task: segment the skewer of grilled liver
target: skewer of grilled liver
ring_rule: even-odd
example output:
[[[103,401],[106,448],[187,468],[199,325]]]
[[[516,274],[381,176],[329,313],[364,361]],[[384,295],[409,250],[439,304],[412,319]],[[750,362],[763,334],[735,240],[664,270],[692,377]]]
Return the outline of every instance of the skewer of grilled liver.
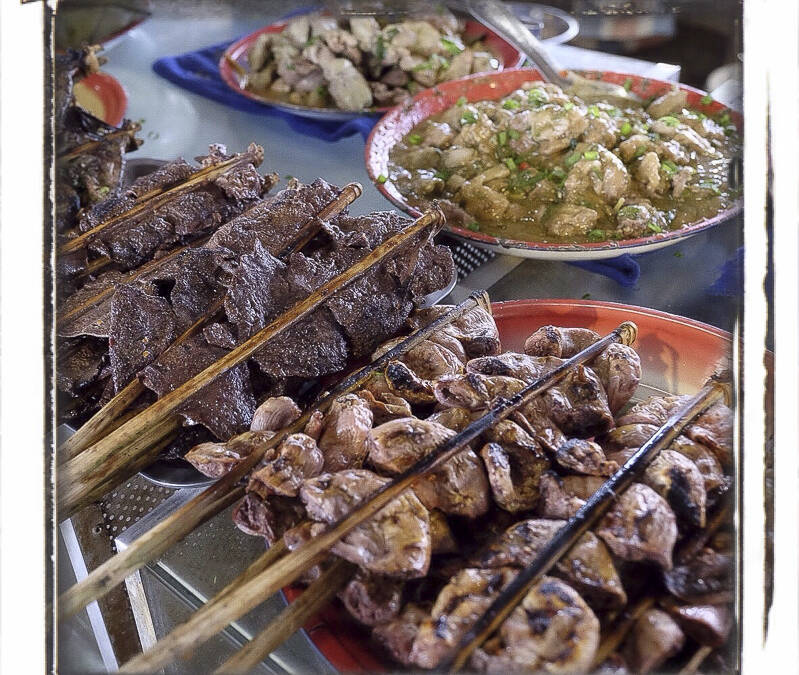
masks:
[[[303,430],[313,411],[309,410],[292,424],[266,443],[254,449],[250,456],[213,485],[205,490],[137,540],[124,551],[119,553],[89,574],[87,578],[67,590],[59,599],[59,617],[64,618],[73,615],[120,583],[131,573],[158,556],[201,524],[243,496],[244,489],[239,483],[261,459],[268,450],[277,446],[289,435]],[[391,361],[400,357],[422,341],[473,308],[480,306],[488,308],[488,297],[482,292],[475,292],[468,298],[426,326],[420,328],[377,359],[346,378],[314,406],[314,410],[325,411],[339,397],[360,388],[374,373],[379,371]],[[233,584],[242,582],[241,575]],[[271,548],[283,546],[281,542]]]
[[[237,588],[220,602],[200,609],[185,623],[179,626],[145,653],[126,663],[119,671],[131,673],[156,670],[173,661],[188,649],[207,640],[229,624],[258,605],[260,601],[296,579],[309,568],[319,563],[339,539],[369,519],[422,478],[462,451],[479,436],[529,401],[567,376],[572,368],[591,360],[613,343],[633,344],[638,329],[632,322],[625,322],[612,332],[564,362],[552,371],[528,384],[513,397],[498,400],[487,413],[471,423],[462,431],[440,444],[425,457],[381,487],[345,517],[331,524],[252,580]]]
[[[59,448],[59,462],[69,460],[103,437],[117,419],[146,389],[142,379],[135,377]],[[351,183],[344,186],[337,197],[304,223],[293,238],[277,255],[277,259],[284,259],[300,249],[318,233],[324,221],[340,213],[362,195],[362,186],[358,183]],[[224,296],[215,302],[165,350],[164,354],[183,344],[201,330],[216,317],[221,310],[225,300]]]
[[[456,672],[465,667],[474,651],[504,622],[524,598],[536,582],[558,561],[611,505],[618,495],[627,489],[664,448],[668,447],[691,421],[714,403],[723,399],[731,400],[731,387],[729,373],[725,372],[711,379],[699,393],[673,413],[646,443],[610,478],[604,483],[538,554],[535,560],[520,572],[516,577],[498,596],[462,639],[451,663],[451,671]]]
[[[234,349],[183,384],[162,397],[144,411],[64,465],[58,480],[59,519],[67,518],[84,505],[101,497],[106,492],[144,467],[152,458],[152,453],[147,451],[159,437],[153,431],[154,427],[164,424],[186,400],[227,370],[243,362],[270,340],[312,313],[329,298],[379,263],[395,254],[398,249],[426,231],[431,237],[444,223],[443,213],[437,208],[426,212],[405,229],[386,240],[348,269],[324,284]]]

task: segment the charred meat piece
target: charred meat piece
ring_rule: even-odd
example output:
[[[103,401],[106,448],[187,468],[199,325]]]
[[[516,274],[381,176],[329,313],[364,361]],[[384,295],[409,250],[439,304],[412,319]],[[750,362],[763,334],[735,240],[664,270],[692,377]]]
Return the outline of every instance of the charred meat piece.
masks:
[[[404,582],[395,578],[379,576],[360,570],[338,595],[348,612],[359,622],[368,626],[376,626],[392,620],[398,615],[401,607],[402,593]]]
[[[646,468],[643,478],[643,483],[649,486],[667,501],[676,515],[690,525],[699,528],[704,527],[705,523],[707,497],[703,477],[696,465],[687,457],[681,453],[666,449],[661,452]],[[637,450],[629,448],[609,456],[618,462],[625,463]]]
[[[513,512],[529,510],[535,506],[539,497],[539,482],[542,472],[549,467],[549,462],[540,450],[528,448],[513,444],[488,443],[481,449],[480,453],[486,468],[494,499],[501,508]]]
[[[568,359],[600,339],[599,334],[591,330],[583,328],[567,328],[548,325],[539,329],[527,338],[524,345],[524,353],[531,356],[553,356],[564,359]]]
[[[674,514],[665,501],[654,490],[640,483],[634,483],[620,496],[615,504],[600,522],[596,532],[604,541],[617,557],[630,561],[649,561],[657,564],[666,570],[672,569],[672,552],[677,536],[677,526]]]
[[[470,424],[473,419],[473,413],[464,408],[456,408],[446,408],[431,415],[426,419],[430,422],[434,422],[441,424],[449,429],[459,432],[466,428]]]
[[[592,494],[601,487],[605,479],[600,477],[588,476],[573,476],[559,477],[552,472],[546,472],[541,476],[539,484],[540,498],[536,511],[541,517],[567,519],[572,517]]]
[[[385,623],[375,626],[371,635],[382,645],[394,660],[404,665],[411,665],[410,659],[411,649],[421,624],[429,617],[429,607],[418,605],[414,603],[408,603],[403,608],[399,616]]]
[[[688,603],[702,604],[711,596],[732,590],[733,576],[733,561],[731,556],[717,552],[710,548],[705,548],[692,560],[688,564],[677,566],[665,572],[663,576],[665,586],[672,595]]]
[[[711,605],[678,605],[676,603],[667,605],[667,610],[678,623],[686,634],[700,644],[715,647],[720,647],[726,642],[733,624],[733,617],[729,606],[725,604]]]
[[[313,477],[321,473],[324,461],[322,454],[313,438],[301,433],[290,435],[279,445],[273,458],[251,474],[247,490],[257,493],[263,497],[274,494],[289,497],[296,497],[299,489],[305,479]]]
[[[494,598],[512,579],[514,575],[512,570],[505,568],[488,570],[467,568],[462,570],[454,576],[438,595],[431,612],[430,618],[421,623],[411,649],[409,661],[420,668],[433,669],[455,648],[462,637],[490,605]]]
[[[579,365],[574,368],[554,387],[549,388],[543,395],[550,418],[565,434],[579,438],[587,438],[607,431],[615,426],[604,389],[596,374],[589,368]]]
[[[497,354],[501,351],[501,347],[498,330],[492,316],[482,308],[477,307],[467,312],[447,326],[443,327],[439,332],[450,335],[461,343],[467,356],[471,358]],[[438,305],[414,313],[408,320],[412,328],[417,329],[425,326],[453,308],[452,306]]]
[[[325,415],[323,430],[318,443],[324,457],[324,471],[334,472],[350,468],[357,468],[361,466],[368,452],[367,443],[368,434],[372,427],[373,415],[367,402],[353,394],[347,394],[335,400]]]
[[[500,627],[499,632],[504,648],[499,654],[515,666],[512,670],[534,671],[565,674],[586,673],[589,669],[599,644],[599,622],[591,609],[574,589],[562,581],[545,575],[530,590],[521,602]],[[479,654],[471,665],[478,668],[482,665],[487,670],[491,669],[490,660],[482,664]]]
[[[472,372],[461,375],[443,376],[436,381],[434,387],[435,400],[443,407],[460,407],[469,410],[482,410],[491,406],[492,401],[498,397],[509,398],[520,391],[525,386],[522,381],[511,377],[495,376],[486,376]]]
[[[644,674],[651,672],[661,666],[666,660],[675,655],[682,649],[685,641],[685,636],[675,621],[664,611],[657,609],[649,609],[640,616],[633,626],[624,646],[624,654],[633,672]]]
[[[309,517],[320,522],[332,523],[344,517],[362,501],[388,482],[388,479],[363,469],[350,469],[332,473],[327,473],[305,480],[299,491],[299,495],[307,510]]]
[[[254,432],[246,432],[235,437],[226,443],[216,442],[210,442],[202,443],[191,448],[184,458],[203,474],[212,478],[218,478],[226,474],[239,463],[251,454],[260,445],[274,438],[274,432],[268,431],[256,431]],[[274,457],[274,450],[269,450],[262,461],[266,461]]]
[[[409,403],[404,399],[390,392],[381,393],[378,398],[369,390],[364,389],[356,392],[357,396],[364,400],[372,412],[374,425],[379,425],[392,420],[408,417],[412,415],[412,411]]]
[[[730,466],[732,462],[732,427],[733,423],[732,410],[722,403],[716,403],[687,426],[683,433],[690,439],[702,444],[712,451],[723,466]],[[675,409],[685,404],[689,396],[653,396],[645,401],[635,405],[617,421],[618,426],[633,424],[649,424],[661,426]]]
[[[641,365],[639,355],[632,347],[615,342],[602,352],[590,365],[598,376],[606,391],[608,402],[611,411],[614,415],[625,406],[632,397],[638,386],[641,376]]]
[[[433,472],[415,483],[414,490],[427,508],[437,508],[446,513],[474,517],[485,513],[489,507],[488,484],[484,470],[475,454],[469,449],[465,449]],[[401,473],[426,456],[439,445],[454,436],[455,432],[435,422],[413,418],[403,418],[389,422],[371,430],[368,440],[369,462],[382,471],[392,474]]]
[[[272,497],[268,500],[264,500],[254,493],[249,493],[235,508],[232,515],[234,523],[243,531],[248,534],[264,537],[270,546],[280,539],[286,531],[296,526],[304,516],[301,506],[297,504],[295,500],[278,497]]]
[[[586,532],[556,566],[553,572],[564,579],[586,597],[590,604],[599,608],[618,608],[626,605],[627,597],[609,552],[603,543],[592,532]],[[482,567],[500,567],[504,566],[523,567],[531,564],[540,551],[565,524],[566,520],[530,519],[514,524],[488,546],[477,553],[472,559],[473,564]]]
[[[419,343],[398,359],[409,367],[420,379],[432,380],[447,374],[457,374],[463,372],[463,362],[449,349],[431,340],[427,339]],[[372,355],[373,362],[401,342],[405,338],[396,338],[380,346]]]
[[[555,455],[555,460],[560,467],[577,473],[598,476],[611,476],[618,470],[619,464],[615,461],[606,458],[601,446],[591,441],[576,439],[571,439],[559,448]]]
[[[293,400],[285,395],[278,397],[271,397],[266,400],[256,409],[249,428],[253,431],[277,431],[296,421],[301,415],[301,410]]]
[[[418,377],[405,363],[398,361],[392,361],[387,366],[384,374],[386,382],[391,393],[415,405],[427,405],[435,402],[432,382]]]

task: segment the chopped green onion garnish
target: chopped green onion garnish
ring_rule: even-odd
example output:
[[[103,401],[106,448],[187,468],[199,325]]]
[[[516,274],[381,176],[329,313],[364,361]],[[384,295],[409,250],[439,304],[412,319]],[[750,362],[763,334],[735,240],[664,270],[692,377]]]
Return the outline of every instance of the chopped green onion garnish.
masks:
[[[460,120],[461,124],[471,124],[477,122],[477,117],[475,113],[471,111],[466,111],[462,116]]]
[[[633,156],[633,158],[637,158],[643,156],[647,151],[647,150],[646,146],[638,146]]]
[[[480,226],[477,222],[473,222],[466,225],[466,228],[472,231],[476,232],[480,230]]]
[[[536,106],[539,106],[547,102],[549,98],[547,94],[544,90],[539,88],[535,88],[528,92],[528,101]]]
[[[621,127],[620,129],[620,133],[625,136],[629,136],[632,132],[632,126],[630,122],[629,121],[625,121]]]
[[[508,136],[506,131],[502,131],[498,133],[497,137],[499,145],[502,146],[506,145]]]
[[[110,191],[110,186],[103,186],[98,189],[98,193],[103,196],[107,195]]]
[[[618,212],[618,217],[623,218],[637,218],[639,215],[639,208],[634,205],[622,207]]]
[[[707,119],[707,115],[704,115],[706,114],[700,112],[699,114],[698,112],[698,118],[701,120],[705,120]]]
[[[467,100],[465,96],[461,96],[456,102],[458,106],[462,106],[466,104],[467,102]]]
[[[571,168],[573,166],[581,159],[582,155],[579,153],[575,152],[566,157],[565,162],[564,162],[567,168]]]
[[[605,234],[603,230],[599,229],[594,229],[588,232],[588,237],[593,240],[597,241],[601,241],[605,238]]]
[[[650,223],[647,223],[647,229],[651,230],[651,231],[656,233],[660,233],[663,231],[661,227],[656,224],[652,222],[648,222]]]
[[[504,162],[507,167],[512,171],[516,170],[516,164],[513,158],[508,157],[510,158],[505,158]]]
[[[729,124],[730,122],[730,117],[728,112],[725,112],[719,119],[719,123],[723,126]]]
[[[613,107],[608,110],[608,114],[613,117],[618,117],[621,113],[621,112],[618,108],[614,107]]]
[[[380,174],[377,178],[377,183],[382,184],[386,183],[388,177],[383,174]]]
[[[662,122],[671,127],[677,127],[680,123],[679,119],[673,116],[665,116],[658,119],[658,121]]]
[[[712,101],[712,99],[710,95],[705,95],[700,99],[700,103],[704,105],[709,105]]]
[[[678,251],[674,253],[674,257],[678,258],[682,258],[683,257],[683,253],[679,251]]]
[[[628,92],[631,90],[632,86],[632,80],[628,77],[623,84],[624,89]]]
[[[412,145],[416,145],[420,144],[422,139],[421,135],[417,134],[410,134],[407,138],[407,142]]]
[[[328,91],[327,87],[325,85],[321,85],[316,88],[316,92],[319,96],[323,96],[327,95]]]
[[[678,170],[678,168],[672,161],[668,160],[661,161],[661,167],[666,174],[671,175],[675,174]]]
[[[566,172],[560,167],[556,167],[549,172],[549,176],[554,182],[559,183],[563,181],[566,177]]]
[[[620,210],[623,205],[625,201],[624,197],[620,197],[616,204],[615,205],[613,210],[615,214],[616,213]]]
[[[512,99],[508,99],[503,103],[502,107],[507,110],[515,110],[520,107],[520,103],[517,101]]]
[[[592,105],[588,107],[588,112],[591,117],[596,118],[600,116],[600,110],[597,105]]]
[[[563,104],[564,111],[565,110],[571,110],[573,107],[574,109],[574,104],[570,101],[568,101]]]
[[[591,150],[583,153],[583,157],[587,160],[594,160],[598,159],[599,156],[597,151],[595,150]]]
[[[434,177],[445,181],[448,180],[451,175],[451,172],[447,170],[438,170],[434,173]]]
[[[519,138],[520,134],[517,130],[513,129],[508,129],[508,137],[514,140]]]
[[[703,181],[698,184],[698,187],[711,190],[714,194],[718,195],[720,194],[720,190],[717,184],[713,182],[709,181]]]
[[[592,294],[588,293],[589,292],[585,293],[581,296],[583,300],[584,299],[590,299],[591,295]]]
[[[441,37],[441,42],[445,49],[451,56],[455,56],[461,53],[463,50],[457,43],[452,40],[445,37]]]

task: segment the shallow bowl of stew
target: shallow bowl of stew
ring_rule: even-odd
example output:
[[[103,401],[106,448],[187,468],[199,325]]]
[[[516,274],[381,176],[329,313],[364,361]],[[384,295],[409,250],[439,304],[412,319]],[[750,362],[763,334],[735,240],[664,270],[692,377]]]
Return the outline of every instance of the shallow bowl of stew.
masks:
[[[248,55],[261,37],[265,35],[282,33],[293,19],[315,12],[301,12],[257,30],[239,39],[227,47],[219,62],[220,77],[231,89],[252,100],[275,107],[298,116],[329,121],[343,121],[367,114],[382,115],[393,107],[392,105],[379,105],[355,111],[341,109],[331,102],[314,104],[293,102],[289,94],[282,94],[264,90],[254,89],[247,84],[250,71]],[[480,41],[488,52],[495,56],[497,69],[518,67],[525,61],[525,57],[514,47],[476,20],[470,19],[464,21],[461,36],[465,42]]]
[[[649,128],[647,109],[594,101],[589,104],[553,90],[535,69],[514,69],[488,75],[475,75],[441,84],[416,95],[411,101],[388,112],[373,129],[364,151],[367,170],[378,190],[400,209],[416,217],[432,199],[438,199],[447,213],[448,231],[477,245],[510,255],[551,260],[581,260],[611,258],[626,253],[641,253],[672,245],[732,218],[741,211],[740,187],[730,188],[727,177],[730,163],[740,152],[742,116],[693,87],[622,73],[583,71],[582,76],[620,84],[649,104],[672,92],[685,103],[682,112],[655,116],[653,104],[652,126],[671,135],[663,136]],[[472,148],[477,154],[462,176],[446,162],[460,151],[468,155],[470,148],[456,145],[468,123],[489,117],[486,129],[474,125]],[[530,109],[531,120],[542,111],[553,110],[551,127],[522,127],[522,133],[511,127],[513,115]],[[570,138],[561,126],[574,116],[583,116],[588,126]],[[494,221],[486,211],[494,198],[509,215]],[[604,121],[613,130],[605,148],[594,127]],[[612,169],[619,166],[627,176],[626,188],[614,187]],[[661,183],[647,183],[640,172],[645,160]],[[465,185],[479,180],[479,186],[470,188],[470,201],[458,203]],[[446,134],[440,131],[454,115],[461,117]],[[693,126],[713,134],[712,142],[693,130]],[[585,193],[569,193],[570,185],[578,190],[584,177]],[[590,206],[600,214],[589,224]],[[676,178],[682,176],[682,189],[678,195]],[[494,178],[481,180],[493,170]],[[500,114],[495,125],[491,113]],[[546,144],[554,138],[559,145]]]

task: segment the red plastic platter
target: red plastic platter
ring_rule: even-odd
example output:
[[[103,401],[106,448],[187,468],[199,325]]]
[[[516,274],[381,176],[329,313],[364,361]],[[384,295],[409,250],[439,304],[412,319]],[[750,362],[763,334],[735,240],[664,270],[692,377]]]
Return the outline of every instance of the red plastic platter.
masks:
[[[381,107],[359,112],[346,111],[335,108],[321,108],[298,105],[273,99],[245,89],[231,62],[232,61],[247,70],[247,52],[262,33],[281,33],[287,25],[287,19],[260,29],[236,41],[227,48],[219,62],[220,75],[224,82],[232,89],[250,99],[291,112],[297,115],[311,118],[331,120],[345,120],[368,113],[383,114],[391,107]],[[498,59],[501,67],[515,68],[522,64],[525,58],[520,52],[477,21],[466,20],[464,34],[468,37],[484,35],[483,40],[487,47]]]
[[[731,353],[731,335],[720,329],[689,319],[654,310],[608,302],[569,300],[521,300],[492,304],[504,349],[521,351],[525,338],[541,326],[549,324],[562,326],[591,328],[604,336],[625,320],[636,322],[639,332],[635,346],[641,357],[643,377],[635,398],[640,399],[657,392],[692,394],[698,391],[721,360]],[[305,627],[309,638],[334,667],[343,672],[377,672],[396,671],[398,667],[382,654],[368,636],[368,631],[356,624],[336,602],[312,618]],[[300,588],[292,587],[283,590],[290,603],[303,592]]]
[[[399,208],[416,217],[421,212],[409,204],[390,179],[379,184],[378,176],[389,176],[388,165],[390,151],[412,128],[427,118],[451,107],[462,97],[471,102],[499,99],[514,91],[526,82],[543,80],[540,73],[532,69],[512,69],[489,75],[475,75],[441,84],[434,88],[421,91],[407,104],[394,108],[381,119],[372,131],[367,141],[365,156],[367,172],[379,191]],[[711,218],[687,225],[680,229],[635,239],[575,244],[550,243],[499,238],[458,227],[448,226],[449,231],[476,244],[508,255],[551,260],[583,260],[615,257],[625,253],[642,253],[671,245],[721,223],[741,211],[741,202],[736,202],[732,207]],[[607,72],[581,71],[585,77],[629,86],[631,91],[643,99],[661,95],[675,87],[674,83],[650,79],[635,75]],[[706,104],[701,102],[706,93],[685,85],[675,85],[687,92],[689,106],[710,116],[728,111],[732,120],[740,131],[743,127],[743,120],[740,114],[713,100]]]

